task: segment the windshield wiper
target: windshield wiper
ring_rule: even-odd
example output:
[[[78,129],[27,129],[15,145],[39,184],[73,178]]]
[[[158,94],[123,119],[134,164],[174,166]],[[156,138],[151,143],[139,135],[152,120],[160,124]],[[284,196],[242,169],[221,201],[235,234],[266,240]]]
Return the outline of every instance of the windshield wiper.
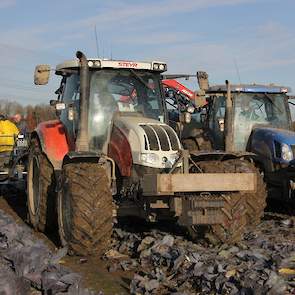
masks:
[[[281,109],[275,104],[270,96],[266,93],[264,93],[265,96],[274,107],[275,108],[280,112],[278,113],[282,113]]]
[[[154,93],[154,89],[151,88],[146,81],[143,80],[145,79],[141,79],[143,78],[139,76],[133,69],[129,69],[129,70],[137,80],[141,82],[145,87],[153,91]]]

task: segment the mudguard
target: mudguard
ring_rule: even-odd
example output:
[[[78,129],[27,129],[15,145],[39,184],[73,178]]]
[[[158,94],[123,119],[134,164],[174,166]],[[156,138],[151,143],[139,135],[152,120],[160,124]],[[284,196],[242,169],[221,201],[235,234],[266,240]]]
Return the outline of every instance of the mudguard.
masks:
[[[52,164],[55,170],[61,170],[63,160],[65,156],[70,150],[68,142],[66,135],[66,131],[64,126],[61,121],[57,120],[51,120],[53,121],[48,121],[40,123],[32,134],[32,138],[34,137],[38,137],[42,150],[45,153]]]
[[[131,174],[132,160],[131,148],[129,143],[127,139],[124,135],[120,130],[120,129],[115,126],[114,126],[112,131],[111,136],[110,142],[108,148],[108,156],[112,158],[115,162],[117,166],[119,169],[121,176],[130,176]]]
[[[79,152],[73,151],[69,151],[64,157],[62,162],[62,166],[69,163],[92,162],[98,163],[101,159],[106,159],[106,158],[102,153],[96,152],[82,152],[84,151]]]
[[[257,156],[256,154],[249,152],[236,152],[216,151],[208,151],[210,152],[204,151],[192,151],[191,150],[190,155],[195,161],[208,160],[227,160],[241,158],[252,160],[255,162],[258,161]]]
[[[255,153],[262,159],[264,166],[265,172],[270,173],[275,171],[280,168],[287,166],[289,163],[289,161],[284,160],[281,156],[276,154],[276,142],[279,146],[284,143],[292,147],[295,145],[295,132],[288,130],[278,128],[264,127],[255,127],[250,136],[250,142],[248,150]]]

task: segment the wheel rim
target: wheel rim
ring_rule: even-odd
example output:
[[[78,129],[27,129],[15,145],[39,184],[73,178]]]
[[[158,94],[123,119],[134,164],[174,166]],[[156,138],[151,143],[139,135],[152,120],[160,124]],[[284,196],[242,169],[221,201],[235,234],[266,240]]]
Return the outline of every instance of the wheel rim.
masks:
[[[30,175],[29,180],[29,193],[28,191],[29,197],[29,203],[30,211],[31,211],[33,215],[37,215],[39,209],[40,199],[41,184],[40,181],[40,167],[39,160],[37,156],[33,156],[33,157],[30,163],[29,171]]]
[[[62,237],[65,241],[63,242],[66,242],[70,240],[71,236],[72,225],[71,218],[71,211],[70,192],[69,187],[67,182],[65,182],[59,194],[58,210],[59,216],[59,224]]]

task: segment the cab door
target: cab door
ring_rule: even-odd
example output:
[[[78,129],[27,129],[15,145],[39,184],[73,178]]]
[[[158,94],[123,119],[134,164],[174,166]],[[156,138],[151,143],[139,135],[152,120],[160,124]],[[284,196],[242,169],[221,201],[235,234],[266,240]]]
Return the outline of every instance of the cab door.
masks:
[[[213,99],[212,105],[209,112],[208,128],[209,130],[210,136],[213,140],[214,146],[214,148],[220,150],[224,150],[225,146],[224,130],[225,126],[225,108],[226,110],[225,101],[225,96],[214,96]]]
[[[61,102],[65,103],[66,106],[64,110],[61,111],[60,119],[64,125],[67,131],[67,136],[71,149],[74,149],[75,143],[74,145],[76,139],[78,130],[79,114],[80,89],[80,78],[78,74],[72,74],[64,79],[65,80],[61,97]]]

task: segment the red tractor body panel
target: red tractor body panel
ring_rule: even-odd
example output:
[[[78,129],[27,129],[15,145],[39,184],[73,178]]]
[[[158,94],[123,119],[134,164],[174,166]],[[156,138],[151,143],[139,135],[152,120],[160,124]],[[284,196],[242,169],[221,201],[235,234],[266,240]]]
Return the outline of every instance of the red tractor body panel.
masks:
[[[114,126],[112,130],[110,141],[108,148],[108,156],[112,158],[115,162],[118,167],[121,174],[121,176],[131,176],[132,159],[131,148],[129,143],[127,139],[123,133],[122,133],[118,127]]]
[[[38,135],[41,145],[43,151],[51,162],[55,169],[60,169],[63,161],[64,157],[70,150],[66,135],[66,130],[62,122],[58,120],[51,120],[53,121],[48,121],[40,123],[35,130]]]
[[[190,100],[194,100],[196,96],[195,92],[191,91],[190,89],[186,87],[182,84],[175,80],[171,79],[166,79],[161,81],[164,87],[166,87],[174,89],[178,91],[189,98]]]

